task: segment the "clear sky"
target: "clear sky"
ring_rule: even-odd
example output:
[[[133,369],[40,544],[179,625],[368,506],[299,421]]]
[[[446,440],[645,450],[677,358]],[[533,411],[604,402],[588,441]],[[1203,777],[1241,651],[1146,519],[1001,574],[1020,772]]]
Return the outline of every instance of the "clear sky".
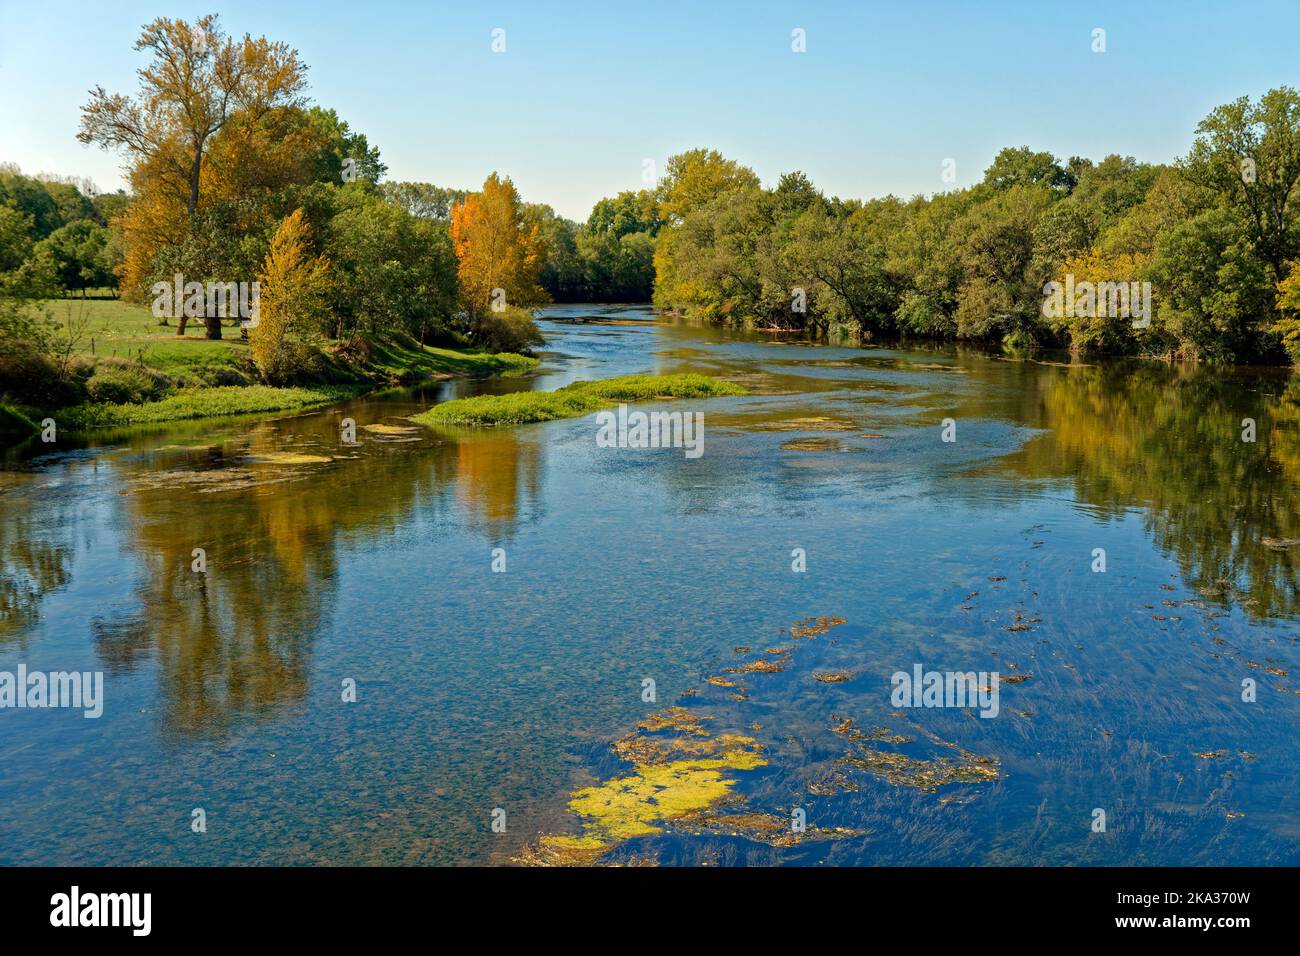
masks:
[[[1000,146],[1025,144],[1065,156],[1118,153],[1165,162],[1186,151],[1196,123],[1216,104],[1283,84],[1300,87],[1300,4],[1296,0],[1093,2],[732,2],[728,0],[487,3],[396,2],[153,2],[0,0],[0,160],[16,162],[26,171],[89,176],[104,190],[122,185],[117,157],[75,142],[79,110],[92,86],[133,93],[144,56],[132,50],[140,26],[157,15],[192,17],[218,11],[228,32],[262,34],[294,45],[309,65],[310,93],[378,145],[392,178],[474,188],[494,169],[511,176],[525,197],[582,220],[599,197],[642,186],[642,164],[696,146],[710,146],[752,167],[769,185],[783,172],[801,168],[824,192],[849,197],[926,193],[950,187],[939,179],[944,158],[955,159],[957,187],[977,181]],[[791,30],[806,30],[807,53],[791,52]],[[491,52],[491,31],[505,29],[506,52]],[[1106,30],[1106,53],[1092,52],[1094,27]]]

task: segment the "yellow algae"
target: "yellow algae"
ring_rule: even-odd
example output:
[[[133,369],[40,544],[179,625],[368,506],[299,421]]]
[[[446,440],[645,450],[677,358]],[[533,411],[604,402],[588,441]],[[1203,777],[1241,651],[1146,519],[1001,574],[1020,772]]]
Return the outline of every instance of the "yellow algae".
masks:
[[[767,764],[750,738],[738,738],[748,743],[725,751],[717,758],[687,759],[660,765],[638,765],[635,773],[577,791],[568,806],[582,818],[588,839],[619,841],[662,832],[662,824],[691,812],[704,809],[728,796],[737,782],[726,772],[753,769]]]
[[[727,688],[733,688],[738,686],[737,682],[718,676],[705,677],[705,682],[712,685]]]
[[[381,435],[403,435],[418,434],[423,430],[417,426],[400,426],[381,423],[373,423],[360,426],[366,431]]]
[[[807,618],[794,624],[788,631],[793,638],[815,638],[828,632],[834,627],[844,624],[847,619],[837,616],[822,616]]]
[[[519,856],[512,858],[512,861],[526,866],[549,867],[594,865],[605,852],[612,848],[595,837],[583,837],[558,835],[541,837],[533,844],[523,850]]]
[[[328,456],[313,455],[304,453],[268,451],[243,456],[240,460],[245,463],[260,464],[296,465],[329,463],[332,459]]]
[[[799,451],[840,451],[845,448],[838,440],[831,438],[805,438],[787,441],[781,445],[782,450]]]
[[[760,673],[775,673],[783,671],[788,663],[788,659],[757,659],[736,667],[723,669],[725,673],[741,674]]]

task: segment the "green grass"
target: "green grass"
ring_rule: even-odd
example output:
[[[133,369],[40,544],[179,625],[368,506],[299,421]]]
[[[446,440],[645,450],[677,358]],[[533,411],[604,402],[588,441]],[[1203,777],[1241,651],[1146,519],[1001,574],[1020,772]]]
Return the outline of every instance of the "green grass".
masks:
[[[452,349],[423,345],[407,337],[388,336],[373,340],[367,360],[367,367],[393,380],[413,380],[445,375],[501,375],[520,374],[534,369],[539,362],[536,358],[510,353],[492,353],[475,349]]]
[[[338,385],[307,388],[276,388],[257,385],[181,389],[159,401],[140,404],[84,404],[63,409],[53,414],[59,427],[74,431],[97,428],[165,422],[199,418],[305,409],[348,399],[363,393],[369,387],[362,385]]]
[[[188,386],[223,380],[249,379],[250,363],[247,343],[240,339],[238,328],[224,328],[222,334],[230,337],[220,340],[207,340],[202,320],[190,320],[185,337],[176,336],[176,323],[162,327],[147,306],[106,298],[86,299],[67,298],[46,301],[43,305],[61,329],[66,329],[70,318],[74,327],[88,320],[75,349],[76,353],[97,358],[114,357],[140,361]]]
[[[455,400],[440,404],[413,418],[416,422],[427,425],[482,427],[539,422],[585,415],[621,402],[631,402],[662,398],[699,398],[747,394],[744,389],[730,382],[698,374],[676,374],[653,376],[628,376],[592,382],[577,382],[552,392],[521,392],[502,395],[487,395]]]
[[[103,297],[47,300],[43,305],[61,329],[75,328],[81,331],[73,351],[94,362],[113,357],[142,363],[177,389],[159,400],[138,404],[87,403],[51,412],[63,429],[75,430],[155,423],[198,418],[305,409],[354,397],[377,386],[414,382],[435,377],[513,375],[526,373],[537,367],[538,359],[517,354],[426,346],[403,334],[372,337],[364,364],[348,365],[328,350],[318,379],[331,384],[310,384],[300,387],[274,388],[259,384],[246,341],[237,327],[223,327],[223,340],[207,340],[202,320],[190,320],[185,337],[176,335],[176,324],[162,326],[147,306]],[[0,434],[5,433],[9,420],[0,414]],[[9,435],[23,434],[16,425]]]
[[[0,438],[21,438],[33,433],[38,430],[38,426],[29,418],[17,410],[6,405],[0,404]]]

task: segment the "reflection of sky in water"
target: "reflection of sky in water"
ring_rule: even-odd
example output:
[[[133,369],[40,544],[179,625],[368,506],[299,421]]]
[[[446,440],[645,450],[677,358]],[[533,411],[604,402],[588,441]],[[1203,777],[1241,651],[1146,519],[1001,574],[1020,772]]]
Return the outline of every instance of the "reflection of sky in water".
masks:
[[[106,669],[107,714],[96,722],[72,712],[0,711],[0,863],[431,863],[501,860],[538,833],[568,829],[566,793],[620,769],[607,746],[643,714],[641,679],[655,677],[661,706],[734,660],[733,646],[778,643],[777,629],[812,614],[845,616],[836,638],[805,644],[786,673],[751,676],[748,702],[705,690],[694,704],[738,729],[758,721],[771,765],[745,777],[751,806],[774,813],[805,805],[812,823],[873,830],[871,837],[779,851],[738,839],[668,837],[626,849],[678,860],[922,863],[1297,863],[1295,727],[1300,708],[1296,670],[1296,554],[1260,541],[1300,537],[1293,492],[1300,469],[1295,392],[1276,376],[1221,382],[1160,367],[1064,369],[957,353],[796,345],[645,319],[643,308],[605,308],[602,322],[546,321],[548,359],[535,377],[446,384],[278,421],[189,423],[0,472],[1,669]],[[339,419],[393,423],[443,396],[538,387],[641,371],[720,373],[749,385],[752,397],[705,402],[705,456],[596,449],[593,418],[475,434],[378,435],[360,428],[356,449],[337,444]],[[1030,681],[1002,687],[1002,716],[988,721],[941,709],[908,714],[924,730],[1001,761],[1003,780],[922,793],[863,776],[855,793],[815,799],[805,787],[843,751],[831,715],[891,727],[888,675],[920,661],[928,668],[1032,673]],[[1261,420],[1261,442],[1242,446],[1235,424],[1248,414]],[[192,547],[208,550],[206,579],[188,571]],[[508,574],[490,574],[491,548],[507,548]],[[812,672],[849,669],[848,683],[818,684]],[[491,808],[507,808],[508,834],[489,832]],[[1089,833],[1093,807],[1108,810],[1108,834]],[[359,703],[339,703],[343,678],[358,680]],[[189,832],[190,809],[207,810],[208,833]],[[807,549],[808,573],[790,573],[792,548]],[[1239,701],[1243,677],[1258,680],[1258,703]],[[958,442],[939,442],[942,418],[958,420]],[[1096,547],[1107,549],[1107,575],[1088,570]],[[555,306],[550,318],[590,315],[591,309]],[[830,439],[819,451],[782,447],[806,439]]]

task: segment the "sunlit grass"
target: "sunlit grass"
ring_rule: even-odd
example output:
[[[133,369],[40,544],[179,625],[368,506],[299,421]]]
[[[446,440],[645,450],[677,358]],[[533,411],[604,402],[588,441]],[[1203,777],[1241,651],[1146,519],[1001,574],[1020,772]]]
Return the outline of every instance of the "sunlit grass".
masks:
[[[443,403],[412,419],[422,424],[478,427],[539,422],[585,415],[620,402],[632,402],[660,398],[700,398],[747,394],[743,388],[727,381],[697,374],[653,375],[627,376],[593,382],[577,382],[552,392],[527,392],[478,396]]]
[[[181,389],[159,401],[140,404],[85,404],[61,410],[54,415],[60,427],[72,430],[173,421],[187,419],[303,409],[344,400],[361,394],[367,387],[361,385],[279,388],[257,385]]]

